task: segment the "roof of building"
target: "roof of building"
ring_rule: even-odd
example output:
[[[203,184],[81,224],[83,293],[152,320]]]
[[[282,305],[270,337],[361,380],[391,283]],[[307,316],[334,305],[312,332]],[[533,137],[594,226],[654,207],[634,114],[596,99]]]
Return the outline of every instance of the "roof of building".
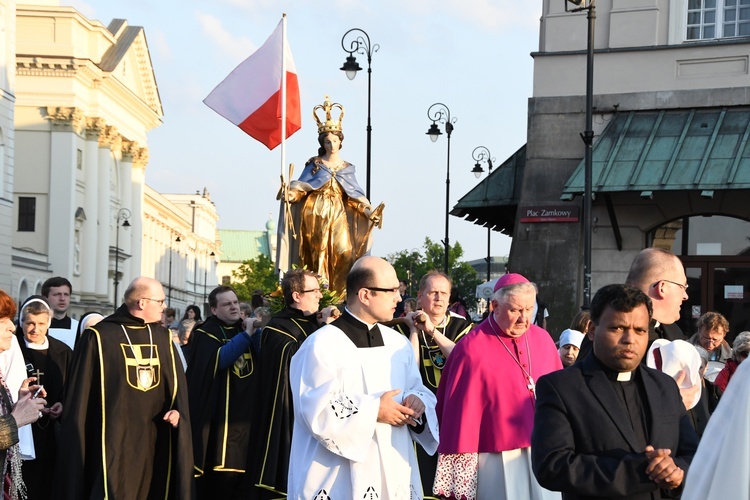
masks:
[[[512,235],[520,196],[524,169],[526,162],[526,145],[524,145],[500,165],[492,170],[488,176],[459,200],[449,214],[463,218],[483,226],[488,226],[502,233]]]
[[[269,240],[267,231],[253,230],[242,230],[220,229],[218,231],[221,242],[220,247],[222,262],[243,262],[251,259],[255,259],[261,255],[271,258]]]
[[[594,192],[636,191],[648,197],[653,191],[696,190],[712,197],[714,190],[750,189],[750,107],[634,111],[616,113],[592,148],[592,188]],[[584,161],[582,161],[567,181],[561,199],[569,199],[584,192]]]

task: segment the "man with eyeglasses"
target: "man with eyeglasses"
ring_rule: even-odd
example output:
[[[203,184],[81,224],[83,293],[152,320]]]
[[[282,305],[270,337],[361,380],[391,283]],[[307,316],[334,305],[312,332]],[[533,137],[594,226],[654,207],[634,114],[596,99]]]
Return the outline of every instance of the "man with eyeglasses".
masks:
[[[651,299],[653,306],[653,320],[650,327],[648,347],[659,337],[670,341],[677,340],[686,340],[682,331],[676,323],[680,318],[680,311],[682,302],[688,299],[687,290],[688,286],[684,268],[679,258],[671,252],[658,248],[648,248],[643,250],[637,255],[632,264],[625,284],[636,287],[646,294]]]
[[[67,391],[61,422],[59,448],[62,454],[56,465],[56,480],[53,489],[60,498],[75,500],[86,498],[144,498],[191,499],[195,493],[193,474],[191,432],[185,376],[174,344],[168,331],[159,324],[164,306],[165,295],[161,283],[151,278],[139,277],[130,284],[124,294],[124,303],[110,316],[84,331],[77,343],[67,383]],[[53,478],[38,478],[42,481]]]
[[[293,422],[292,396],[289,378],[289,368],[292,357],[298,350],[304,341],[323,324],[327,324],[337,316],[338,310],[331,305],[318,313],[320,301],[323,297],[318,279],[314,272],[304,269],[292,269],[285,274],[281,283],[285,307],[273,316],[261,333],[261,353],[258,364],[259,398],[255,407],[257,422],[258,445],[254,451],[253,465],[249,469],[252,483],[278,497],[286,494]]]
[[[251,347],[252,333],[243,331],[238,298],[233,288],[224,284],[211,291],[208,298],[211,314],[203,323],[196,326],[191,335],[187,374],[190,402],[190,412],[193,431],[194,464],[199,498],[220,498],[225,499],[244,498],[243,478],[248,464],[250,448],[256,443],[251,440],[251,412],[256,399],[255,356]]]
[[[294,422],[288,484],[288,499],[293,500],[319,498],[423,498],[422,489],[414,446],[415,440],[430,453],[436,452],[438,440],[435,396],[422,384],[416,358],[408,341],[401,333],[377,323],[390,320],[400,299],[397,276],[392,266],[381,258],[369,256],[358,259],[347,276],[347,306],[341,317],[317,331],[305,341],[292,359],[290,373],[294,410]]]

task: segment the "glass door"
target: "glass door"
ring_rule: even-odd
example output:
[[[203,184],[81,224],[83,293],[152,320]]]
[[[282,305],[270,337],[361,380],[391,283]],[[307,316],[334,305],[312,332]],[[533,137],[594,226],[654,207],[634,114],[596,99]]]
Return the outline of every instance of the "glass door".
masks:
[[[750,330],[750,263],[742,263],[710,262],[711,290],[708,303],[710,310],[719,312],[726,317],[730,325],[730,329],[727,340],[730,344],[739,332]]]

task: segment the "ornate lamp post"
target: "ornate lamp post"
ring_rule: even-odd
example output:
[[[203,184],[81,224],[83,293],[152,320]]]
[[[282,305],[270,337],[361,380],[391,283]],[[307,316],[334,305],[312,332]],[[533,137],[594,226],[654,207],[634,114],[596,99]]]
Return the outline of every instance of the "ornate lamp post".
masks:
[[[169,261],[168,284],[168,299],[167,303],[168,307],[171,307],[172,285],[172,266],[173,250],[173,246],[170,242],[170,256]],[[180,243],[182,240],[178,235],[173,242]]]
[[[586,87],[586,129],[581,135],[585,145],[584,170],[583,226],[584,238],[584,263],[583,310],[589,310],[591,298],[592,222],[592,149],[594,135],[593,128],[593,83],[594,43],[594,28],[596,15],[595,10],[595,0],[564,0],[566,12],[578,12],[587,9],[588,31],[587,56]],[[568,3],[578,6],[569,10]]]
[[[131,216],[131,211],[125,208],[121,208],[117,213],[116,224],[116,240],[114,286],[114,300],[113,298],[114,309],[116,312],[118,305],[119,265],[119,241],[120,227],[130,227],[129,219]]]
[[[203,302],[204,306],[206,304],[207,290],[207,276],[208,268],[210,264],[210,262],[216,254],[212,251],[211,253],[207,255],[206,265],[204,269],[204,285]],[[209,260],[208,257],[212,258]]]
[[[443,241],[445,249],[444,254],[444,272],[449,275],[449,211],[450,175],[450,141],[452,132],[454,128],[454,123],[458,120],[454,117],[452,118],[448,107],[441,103],[435,103],[428,108],[428,118],[433,122],[428,130],[427,134],[434,143],[442,133],[437,123],[444,123],[447,136],[447,162],[446,185],[445,231],[445,238]]]
[[[357,72],[362,69],[357,62],[354,53],[359,53],[367,56],[368,68],[367,114],[367,125],[366,129],[367,133],[366,158],[366,197],[371,201],[371,133],[372,129],[371,124],[371,62],[373,53],[377,52],[380,48],[378,44],[372,45],[368,34],[364,31],[358,28],[353,28],[346,32],[341,40],[342,48],[349,54],[346,59],[343,65],[340,69],[346,72],[347,77],[352,81],[356,76]],[[348,35],[353,32],[362,34],[356,34],[352,36],[347,48],[345,41]]]
[[[488,149],[483,146],[477,146],[472,152],[472,157],[476,162],[472,171],[477,179],[479,178],[484,171],[481,165],[483,162],[487,164],[488,168],[488,177],[491,173],[494,159]],[[491,227],[488,222],[487,231],[487,255],[486,259],[487,263],[487,281],[491,280]],[[485,198],[488,199],[489,186],[487,184],[485,194]]]

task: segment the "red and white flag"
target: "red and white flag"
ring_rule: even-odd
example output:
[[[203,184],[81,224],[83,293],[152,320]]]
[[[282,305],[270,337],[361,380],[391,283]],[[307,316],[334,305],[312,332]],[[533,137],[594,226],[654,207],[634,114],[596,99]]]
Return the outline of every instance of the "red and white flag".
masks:
[[[231,72],[203,101],[206,105],[272,150],[281,143],[283,139],[290,136],[301,128],[301,118],[299,85],[295,66],[283,27],[283,18],[272,34],[264,44]],[[282,135],[282,104],[286,100],[286,133]],[[284,89],[283,84],[285,79],[286,84]]]

